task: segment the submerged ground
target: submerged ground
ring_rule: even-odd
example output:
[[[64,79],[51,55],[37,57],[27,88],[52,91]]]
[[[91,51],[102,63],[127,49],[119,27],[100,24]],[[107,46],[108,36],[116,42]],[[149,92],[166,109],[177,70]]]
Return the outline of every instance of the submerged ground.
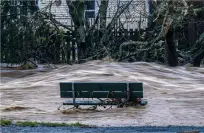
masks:
[[[182,125],[204,126],[204,68],[186,67],[181,67],[171,68],[166,66],[153,63],[138,62],[136,63],[119,63],[113,62],[94,61],[83,64],[71,65],[58,65],[56,69],[48,70],[44,68],[40,68],[33,70],[11,70],[2,68],[1,73],[0,95],[1,99],[0,113],[2,118],[18,121],[24,120],[29,121],[58,122],[65,122],[69,123],[76,122],[80,122],[86,124],[100,126],[146,126],[144,125],[155,126]],[[61,99],[59,93],[59,82],[73,82],[75,81],[95,81],[112,82],[110,81],[118,82],[123,81],[144,82],[144,98],[148,100],[148,105],[145,107],[137,107],[115,108],[105,111],[73,111],[65,112],[56,110],[65,99]]]

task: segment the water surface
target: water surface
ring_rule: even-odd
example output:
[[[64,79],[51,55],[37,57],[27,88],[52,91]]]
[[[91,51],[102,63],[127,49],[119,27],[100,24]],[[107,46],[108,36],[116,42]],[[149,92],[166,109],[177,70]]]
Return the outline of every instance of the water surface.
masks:
[[[1,69],[1,82],[0,86],[1,90],[0,94],[1,98],[1,104],[0,108],[1,117],[14,120],[26,120],[50,122],[80,122],[86,124],[101,126],[131,126],[154,125],[158,126],[177,125],[183,125],[204,126],[204,68],[186,67],[177,67],[173,68],[153,63],[138,62],[134,63],[121,63],[113,62],[94,61],[83,64],[77,64],[72,66],[68,65],[58,65],[56,69],[45,71],[41,69],[31,70],[19,70]],[[65,113],[64,112],[56,110],[65,99],[60,98],[59,92],[59,82],[79,82],[77,81],[94,82],[113,82],[127,81],[134,82],[144,82],[144,98],[148,100],[148,105],[145,107],[137,107],[115,108],[105,111],[74,111]]]

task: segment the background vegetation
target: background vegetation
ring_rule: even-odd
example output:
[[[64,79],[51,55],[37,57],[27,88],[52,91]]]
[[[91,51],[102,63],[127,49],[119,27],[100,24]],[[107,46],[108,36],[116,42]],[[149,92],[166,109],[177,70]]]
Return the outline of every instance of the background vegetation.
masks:
[[[189,1],[185,0],[171,1],[167,0],[159,1],[150,1],[150,14],[140,14],[148,18],[148,27],[144,31],[140,26],[135,30],[128,30],[124,29],[125,21],[119,26],[117,26],[120,16],[127,11],[133,0],[128,1],[124,4],[119,6],[110,23],[107,24],[106,19],[107,9],[109,2],[108,0],[102,0],[100,4],[99,11],[94,20],[94,23],[90,24],[85,15],[84,10],[86,7],[86,1],[82,0],[76,1],[66,0],[66,3],[69,9],[69,13],[73,22],[72,26],[65,25],[57,21],[51,11],[52,5],[60,2],[60,0],[54,1],[49,4],[45,8],[40,10],[36,4],[36,0],[17,0],[17,4],[13,5],[12,1],[3,0],[1,3],[1,62],[12,63],[23,63],[32,58],[41,63],[57,63],[84,62],[89,60],[100,59],[107,57],[116,61],[145,61],[166,63],[171,66],[184,65],[191,62],[194,66],[200,66],[204,57],[204,1]],[[140,24],[141,20],[137,23]]]

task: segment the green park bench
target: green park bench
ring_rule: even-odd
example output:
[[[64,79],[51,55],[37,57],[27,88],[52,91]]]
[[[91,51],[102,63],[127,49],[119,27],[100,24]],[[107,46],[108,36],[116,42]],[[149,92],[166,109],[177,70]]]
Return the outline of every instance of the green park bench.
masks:
[[[140,99],[143,98],[143,84],[141,83],[133,83],[135,82],[129,83],[122,82],[116,83],[96,82],[63,82],[61,83],[60,84],[60,94],[61,98],[72,98],[72,100],[70,100],[63,102],[63,105],[72,105],[77,108],[81,105],[103,106],[108,105],[115,105],[120,106],[127,102],[137,102],[141,105],[146,105],[148,101],[144,101]],[[76,100],[79,98],[87,99],[85,100]]]

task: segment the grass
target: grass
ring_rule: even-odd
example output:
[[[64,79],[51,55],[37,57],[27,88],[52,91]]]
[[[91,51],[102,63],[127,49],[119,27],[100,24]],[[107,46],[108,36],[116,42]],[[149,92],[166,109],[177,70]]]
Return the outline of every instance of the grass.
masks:
[[[28,126],[33,127],[38,126],[38,123],[36,122],[24,121],[26,122],[16,122],[15,125],[20,126]]]
[[[32,126],[30,127],[40,126],[55,127],[62,126],[66,127],[70,126],[79,127],[90,127],[88,125],[82,124],[78,122],[76,123],[66,124],[68,123],[51,123],[37,122],[31,122],[28,121],[24,122],[16,122],[16,125],[19,126]]]
[[[14,123],[10,120],[0,120],[0,126],[8,126],[12,124],[17,126],[21,126],[25,127],[27,126],[34,127],[39,126],[54,127],[91,127],[88,125],[77,122],[78,123],[69,123],[71,124],[63,123],[53,123],[37,122],[26,121],[24,122],[18,122]]]
[[[0,119],[0,126],[8,126],[12,124],[12,122],[13,121],[9,120]]]

